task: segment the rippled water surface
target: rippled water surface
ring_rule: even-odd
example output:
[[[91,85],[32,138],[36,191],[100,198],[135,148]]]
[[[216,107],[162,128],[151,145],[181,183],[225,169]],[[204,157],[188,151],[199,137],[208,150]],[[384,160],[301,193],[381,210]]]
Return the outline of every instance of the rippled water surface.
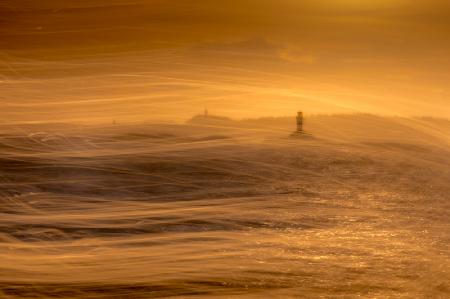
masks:
[[[144,128],[75,130],[62,133],[39,132],[35,130],[8,132],[1,135],[0,176],[0,298],[288,298],[450,298],[450,183],[450,155],[446,146],[423,142],[395,142],[378,139],[367,142],[340,142],[321,139],[290,139],[280,135],[188,128],[183,126],[168,126],[163,129]]]

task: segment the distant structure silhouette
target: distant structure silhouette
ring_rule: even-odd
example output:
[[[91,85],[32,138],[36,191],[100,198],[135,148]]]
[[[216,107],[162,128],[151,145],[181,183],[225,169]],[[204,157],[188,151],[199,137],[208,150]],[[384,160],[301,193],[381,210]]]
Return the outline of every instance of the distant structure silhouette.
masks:
[[[303,128],[303,112],[301,111],[300,110],[297,114],[296,121],[297,119],[297,128],[296,132],[300,134],[304,133]]]
[[[303,138],[305,137],[312,138],[312,136],[311,134],[304,131],[304,116],[302,111],[298,111],[297,113],[296,122],[296,131],[293,132],[290,136],[295,138],[299,138],[299,137]]]
[[[222,123],[222,125],[225,123],[229,123],[233,121],[230,118],[216,115],[212,114],[210,114],[208,109],[206,107],[203,112],[197,115],[196,115],[189,120],[188,119],[188,123],[207,124],[216,124]]]

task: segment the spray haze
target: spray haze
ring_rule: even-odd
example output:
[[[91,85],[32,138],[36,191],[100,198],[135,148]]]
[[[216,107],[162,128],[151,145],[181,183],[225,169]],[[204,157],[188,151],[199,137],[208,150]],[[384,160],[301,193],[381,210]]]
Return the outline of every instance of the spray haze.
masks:
[[[305,105],[313,113],[360,112],[408,116],[421,115],[448,117],[448,34],[449,25],[444,13],[447,4],[436,0],[421,4],[410,1],[391,1],[389,5],[378,1],[367,1],[365,5],[350,1],[297,1],[239,1],[219,5],[203,1],[175,1],[170,4],[160,1],[66,1],[62,3],[51,1],[36,3],[22,1],[18,3],[6,3],[1,8],[2,86],[3,118],[12,121],[40,121],[50,118],[95,121],[103,121],[112,114],[141,120],[159,116],[164,119],[170,115],[186,119],[203,106],[210,106],[231,117],[251,117],[289,114]]]
[[[450,224],[449,187],[450,176],[449,33],[448,3],[444,1],[256,0],[203,1],[117,0],[37,1],[0,1],[0,230],[0,298],[30,298],[104,299],[117,298],[442,298],[450,297]]]

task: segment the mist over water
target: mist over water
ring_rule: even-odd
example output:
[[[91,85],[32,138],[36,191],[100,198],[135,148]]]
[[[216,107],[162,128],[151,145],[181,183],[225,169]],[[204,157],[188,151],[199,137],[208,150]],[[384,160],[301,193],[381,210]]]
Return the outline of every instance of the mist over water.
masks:
[[[446,298],[450,296],[450,201],[449,121],[441,119],[393,118],[364,115],[332,115],[307,118],[307,129],[315,138],[289,138],[293,118],[271,118],[242,121],[233,121],[222,118],[195,119],[187,124],[79,125],[29,125],[1,127],[0,144],[0,298],[264,298]]]
[[[209,298],[450,298],[450,120],[450,59],[450,9],[449,0],[365,0],[189,0],[32,0],[10,1],[0,1],[0,299],[37,298],[80,299]],[[306,134],[291,135],[298,109],[304,111]],[[190,118],[204,109],[210,112]]]
[[[415,1],[411,0],[386,1],[314,0],[229,0],[224,4],[202,0],[188,1],[132,0],[42,0],[38,2],[22,0],[0,2],[0,102],[2,106],[0,123],[44,122],[48,121],[90,123],[104,123],[116,119],[121,122],[152,121],[182,121],[205,107],[227,116],[237,118],[290,115],[300,108],[308,114],[365,112],[384,115],[449,117],[450,45],[449,2],[442,0]]]

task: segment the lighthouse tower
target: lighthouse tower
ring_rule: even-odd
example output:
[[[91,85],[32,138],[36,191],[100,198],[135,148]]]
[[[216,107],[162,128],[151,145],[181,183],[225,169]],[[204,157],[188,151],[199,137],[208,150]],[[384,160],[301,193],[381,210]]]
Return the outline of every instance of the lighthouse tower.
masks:
[[[304,119],[303,116],[303,112],[301,111],[300,110],[297,114],[296,120],[297,122],[297,128],[296,133],[298,134],[302,134],[304,133],[303,128]]]
[[[296,122],[296,129],[290,136],[294,138],[300,138],[304,139],[305,138],[310,139],[314,137],[311,134],[304,131],[304,116],[302,111],[298,111],[297,113]]]

